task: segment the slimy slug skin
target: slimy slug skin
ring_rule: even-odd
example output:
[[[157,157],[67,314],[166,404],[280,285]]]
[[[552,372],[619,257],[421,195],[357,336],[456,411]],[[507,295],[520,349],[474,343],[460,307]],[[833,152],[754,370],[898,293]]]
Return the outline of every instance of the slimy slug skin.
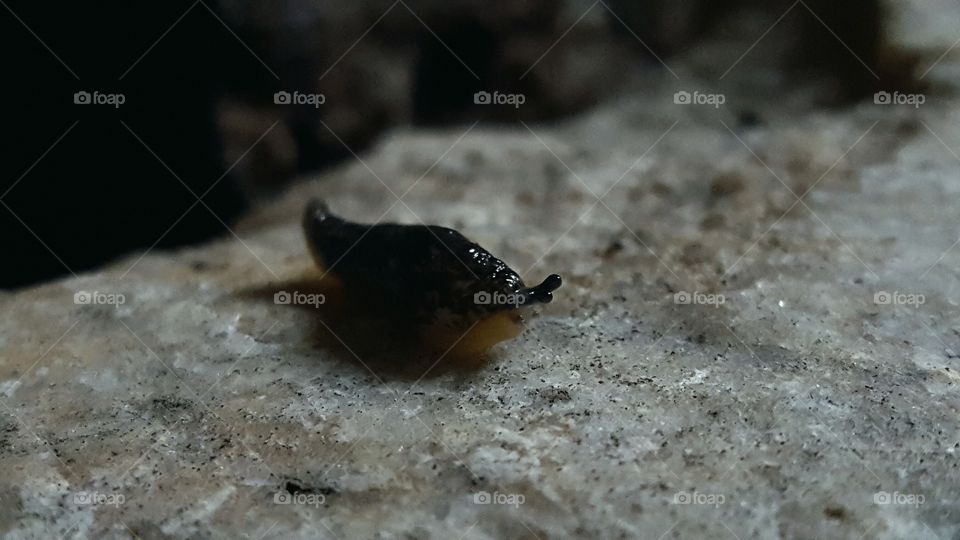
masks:
[[[314,199],[308,204],[303,219],[303,227],[309,248],[318,266],[336,277],[349,295],[357,301],[370,302],[402,321],[414,324],[430,344],[445,350],[454,349],[462,353],[481,353],[496,343],[517,336],[522,330],[522,310],[529,306],[552,301],[552,292],[561,286],[561,277],[553,273],[537,286],[527,287],[519,275],[502,261],[455,230],[435,225],[367,224],[354,223],[332,214],[326,204]]]

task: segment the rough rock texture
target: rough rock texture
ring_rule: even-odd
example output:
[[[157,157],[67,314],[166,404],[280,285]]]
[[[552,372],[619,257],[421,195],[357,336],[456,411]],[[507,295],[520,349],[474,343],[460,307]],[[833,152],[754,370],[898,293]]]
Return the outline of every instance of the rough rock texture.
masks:
[[[228,240],[179,252],[135,254],[99,271],[0,297],[0,530],[6,537],[275,538],[694,538],[953,538],[959,534],[960,340],[956,197],[960,194],[958,101],[942,92],[954,53],[943,55],[922,106],[875,104],[871,98],[847,108],[815,109],[830,87],[817,79],[798,85],[760,67],[780,42],[773,31],[769,41],[751,51],[733,40],[680,54],[668,69],[640,73],[636,90],[559,126],[529,123],[507,128],[468,124],[438,130],[399,129],[350,164],[296,187],[243,222]],[[298,221],[306,199],[321,196],[341,215],[358,220],[438,223],[458,228],[535,282],[556,271],[566,282],[519,338],[496,347],[484,364],[463,366],[442,357],[415,358],[325,305],[276,304],[275,293],[317,293]],[[724,99],[720,106],[675,103],[676,91],[695,101]]]
[[[674,105],[675,82],[647,82],[642,96],[622,99],[560,126],[397,131],[359,161],[297,188],[247,221],[234,238],[197,249],[132,256],[98,272],[0,297],[1,529],[9,538],[66,537],[366,538],[621,537],[710,537],[949,538],[960,532],[957,465],[960,352],[956,227],[958,121],[955,102],[931,98],[921,109],[865,103],[850,110],[799,115],[789,111],[790,97],[776,107],[728,95],[722,107]],[[273,292],[300,289],[310,264],[296,221],[306,197],[316,195],[354,219],[438,223],[457,227],[533,280],[558,271],[566,283],[520,338],[497,347],[488,362],[476,369],[405,370],[353,356],[365,343],[328,333],[317,308],[274,304]],[[80,291],[125,295],[120,306],[74,303]],[[681,89],[703,88],[687,77]],[[476,504],[487,492],[494,504]]]

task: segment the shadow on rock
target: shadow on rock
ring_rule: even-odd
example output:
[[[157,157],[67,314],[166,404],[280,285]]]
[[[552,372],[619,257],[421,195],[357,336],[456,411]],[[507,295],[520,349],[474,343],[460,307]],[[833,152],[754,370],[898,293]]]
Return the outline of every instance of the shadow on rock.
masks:
[[[338,360],[353,364],[365,372],[369,369],[378,377],[417,380],[450,373],[471,374],[483,367],[493,357],[491,353],[464,353],[449,347],[439,347],[424,339],[420,328],[403,315],[402,306],[385,306],[364,295],[362,291],[347,291],[338,279],[330,275],[324,276],[318,271],[309,270],[297,278],[241,291],[240,295],[260,301],[276,304],[278,309],[297,309],[309,313],[311,329],[307,334],[316,347],[331,351]]]

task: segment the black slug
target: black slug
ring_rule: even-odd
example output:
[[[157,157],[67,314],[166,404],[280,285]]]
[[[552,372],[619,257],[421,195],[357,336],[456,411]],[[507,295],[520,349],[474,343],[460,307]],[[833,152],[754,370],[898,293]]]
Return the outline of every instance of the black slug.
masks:
[[[553,291],[561,286],[561,276],[552,273],[539,285],[527,287],[519,275],[502,261],[455,230],[435,225],[365,224],[351,222],[332,214],[326,204],[314,199],[308,204],[303,219],[303,227],[309,248],[318,266],[336,277],[347,291],[359,292],[359,296],[421,328],[429,340],[442,347],[456,345],[461,352],[481,352],[498,342],[515,337],[522,329],[521,309],[534,304],[551,302]]]

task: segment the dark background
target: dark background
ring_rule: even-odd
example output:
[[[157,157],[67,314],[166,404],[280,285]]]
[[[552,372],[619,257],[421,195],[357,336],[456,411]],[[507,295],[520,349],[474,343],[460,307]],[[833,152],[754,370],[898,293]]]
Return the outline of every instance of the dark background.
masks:
[[[657,59],[686,53],[702,41],[735,32],[737,19],[752,17],[768,27],[791,3],[775,1],[611,1],[595,6],[599,16],[565,34],[591,2],[530,1],[526,2],[318,2],[222,3],[206,0],[199,2],[56,4],[5,1],[0,12],[0,34],[6,36],[4,100],[7,110],[0,165],[0,239],[8,257],[0,272],[0,288],[15,288],[95,267],[130,252],[155,246],[161,249],[201,242],[220,235],[249,207],[277,192],[294,177],[329,167],[374,143],[383,130],[400,125],[436,126],[475,121],[556,120],[581,111],[620,91],[628,73],[642,69],[662,69]],[[827,107],[861,98],[875,90],[876,81],[820,22],[798,13],[782,22],[781,35],[791,36],[773,62],[790,77],[836,80],[836,92],[822,104]],[[833,2],[812,0],[808,3],[841,39],[890,83],[902,67],[881,61],[881,13],[876,1]],[[527,95],[525,107],[478,107],[473,102],[474,91],[493,88]],[[328,102],[320,108],[275,105],[272,96],[279,91],[323,92]],[[123,93],[126,102],[120,107],[74,104],[74,92]],[[748,121],[762,121],[749,111],[741,111]]]

